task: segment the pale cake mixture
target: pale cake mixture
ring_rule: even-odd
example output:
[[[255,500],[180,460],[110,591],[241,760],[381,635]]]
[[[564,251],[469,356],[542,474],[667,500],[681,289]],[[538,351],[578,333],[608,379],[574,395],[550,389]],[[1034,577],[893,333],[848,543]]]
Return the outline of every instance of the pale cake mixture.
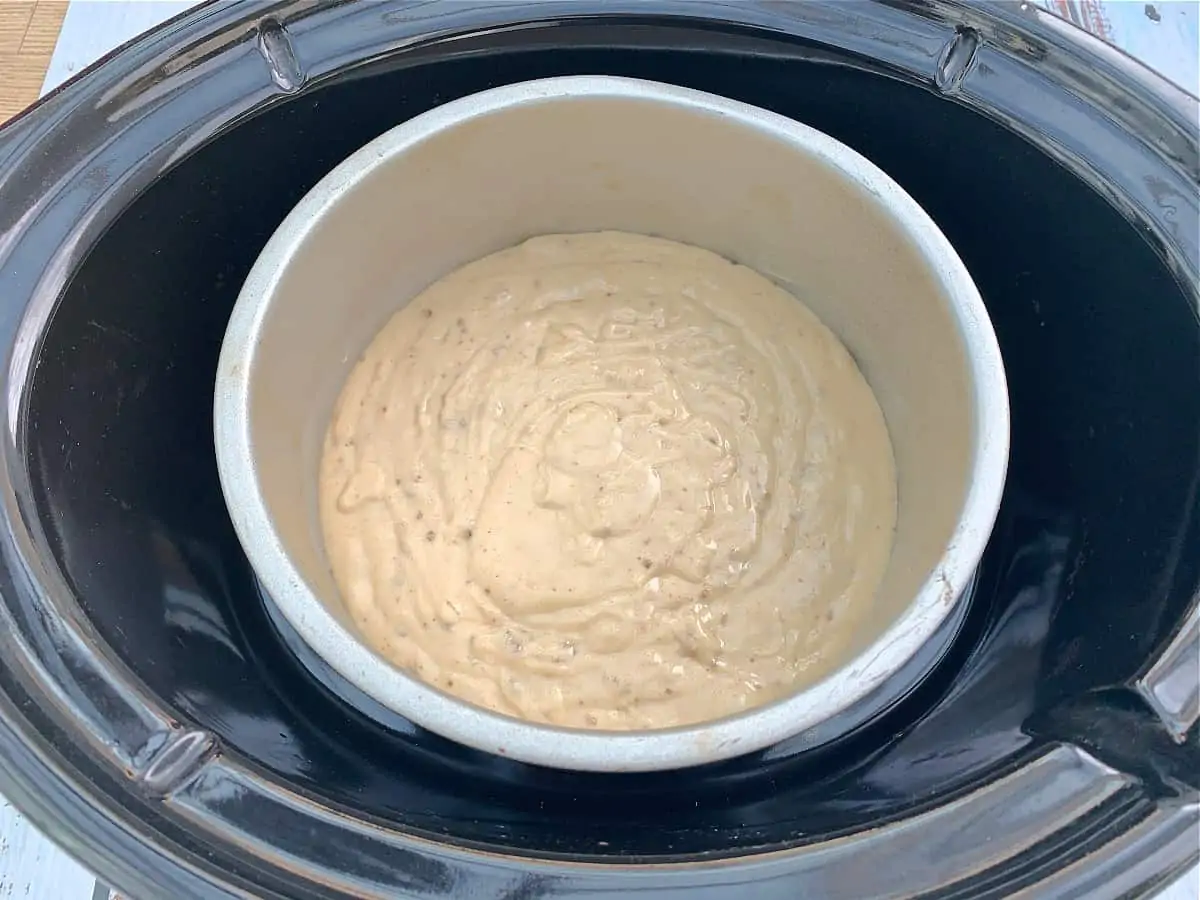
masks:
[[[815,681],[836,664],[870,609],[889,557],[896,517],[895,474],[889,437],[877,401],[846,350],[804,305],[762,276],[699,248],[628,233],[543,236],[467,265],[437,282],[397,313],[371,343],[344,386],[325,444],[320,476],[321,525],[336,582],[361,635],[381,656],[436,687],[480,706],[536,722],[613,730],[668,727],[721,717],[776,699]]]

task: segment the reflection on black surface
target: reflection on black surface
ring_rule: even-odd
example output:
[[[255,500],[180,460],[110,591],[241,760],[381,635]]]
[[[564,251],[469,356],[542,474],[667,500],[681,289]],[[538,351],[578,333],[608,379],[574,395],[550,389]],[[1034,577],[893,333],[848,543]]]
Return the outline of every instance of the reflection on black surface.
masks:
[[[394,826],[519,850],[647,857],[776,846],[861,830],[998,773],[1049,735],[1028,723],[1132,676],[1193,596],[1200,574],[1200,542],[1184,540],[1196,518],[1183,490],[1200,468],[1200,348],[1194,310],[1149,246],[1102,199],[1015,136],[930,92],[847,68],[752,56],[710,56],[702,66],[668,50],[537,51],[505,59],[464,58],[366,77],[299,96],[236,128],[188,159],[132,205],[74,279],[48,333],[30,404],[30,443],[42,514],[60,561],[95,626],[144,683],[233,751],[294,787]],[[212,451],[211,390],[221,334],[240,283],[271,231],[303,193],[341,157],[395,123],[439,102],[495,83],[571,71],[602,71],[675,81],[758,103],[817,126],[857,148],[895,176],[938,220],[974,274],[996,323],[1010,378],[1014,430],[1010,487],[963,646],[920,693],[858,737],[812,760],[745,760],[671,776],[574,776],[492,759],[421,733],[391,735],[333,699],[303,674],[268,623],[222,504]],[[1151,728],[1147,717],[1130,714],[1123,729]],[[537,896],[539,885],[520,882],[511,896]],[[1080,722],[1058,714],[1056,736]],[[1098,756],[1114,735],[1096,732]]]
[[[1069,699],[1054,707],[1041,709],[1029,720],[1027,726],[1032,733],[1044,738],[1073,741],[1106,764],[1137,776],[1153,796],[1191,799],[1200,787],[1200,768],[1196,764],[1197,753],[1200,749],[1200,727],[1196,727],[1179,742],[1149,717],[1146,710],[1132,693],[1124,690],[1095,691]]]
[[[296,811],[260,801],[244,782],[208,771],[188,786],[179,801],[203,816],[221,819],[225,828],[253,840],[255,835],[271,834],[281,851],[296,860],[332,858],[354,874],[358,884],[384,884],[409,896],[457,898],[457,873],[443,862],[407,848],[390,847],[385,862],[375,853],[368,834],[358,830],[316,829],[312,827],[297,827],[286,819]]]
[[[943,701],[902,740],[885,754],[863,778],[866,782],[897,797],[926,796],[961,780],[965,772],[978,772],[1016,755],[1032,743],[1022,726],[1036,707],[1038,683],[1045,676],[1043,654],[1071,546],[1072,520],[1026,498],[1012,490],[993,537],[994,550],[1008,561],[996,584],[996,596],[1009,599],[995,605],[995,617]],[[975,716],[962,716],[960,709],[976,709]]]

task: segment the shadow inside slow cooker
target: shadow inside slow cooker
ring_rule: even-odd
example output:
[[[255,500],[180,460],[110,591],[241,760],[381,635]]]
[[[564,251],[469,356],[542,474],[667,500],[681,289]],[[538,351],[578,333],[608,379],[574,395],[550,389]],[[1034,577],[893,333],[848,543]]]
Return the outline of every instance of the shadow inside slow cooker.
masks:
[[[689,53],[668,48],[686,40],[664,25],[659,48],[570,50],[546,46],[428,61],[415,57],[401,70],[383,64],[302,93],[231,129],[179,164],[134,202],[98,243],[68,288],[47,332],[29,403],[30,459],[42,517],[60,564],[98,631],[142,681],[186,719],[214,732],[224,745],[284,783],[381,822],[473,843],[541,853],[593,853],[645,857],[760,848],[823,839],[893,819],[1007,770],[1039,746],[1063,705],[1130,678],[1182,614],[1198,579],[1197,553],[1181,552],[1200,469],[1200,345],[1193,307],[1150,243],[1098,194],[1023,139],[934,92],[844,65],[740,52]],[[1013,449],[1008,491],[967,622],[952,653],[929,681],[879,722],[823,753],[796,758],[779,749],[718,766],[667,776],[586,776],[544,771],[459,748],[417,729],[392,734],[346,707],[305,674],[269,623],[226,513],[217,479],[211,435],[212,386],[224,326],[243,279],[271,232],[303,194],[340,159],[385,129],[441,102],[500,83],[582,71],[634,75],[709,90],[773,109],[835,135],[882,166],[925,206],[953,242],[981,288],[1006,357],[1013,409]]]

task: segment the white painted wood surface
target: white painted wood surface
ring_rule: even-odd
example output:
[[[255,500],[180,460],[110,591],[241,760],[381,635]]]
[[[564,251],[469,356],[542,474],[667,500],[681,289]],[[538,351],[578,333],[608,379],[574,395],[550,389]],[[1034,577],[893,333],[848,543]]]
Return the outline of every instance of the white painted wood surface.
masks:
[[[141,33],[195,5],[194,0],[72,0],[69,5],[42,88],[43,95],[105,54]]]
[[[95,877],[26,822],[10,804],[0,796],[0,898],[7,900],[92,900],[95,884]]]
[[[1094,31],[1143,60],[1194,93],[1200,94],[1200,3],[1189,0],[1168,0],[1149,4],[1127,0],[1037,0],[1042,5]],[[94,877],[23,819],[15,809],[0,797],[0,900],[92,900],[106,897],[108,892],[96,884]],[[71,0],[43,88],[43,94],[113,48],[192,5],[191,0]],[[1163,892],[1157,900],[1200,900],[1200,866]],[[139,898],[143,900],[174,900],[170,898]]]

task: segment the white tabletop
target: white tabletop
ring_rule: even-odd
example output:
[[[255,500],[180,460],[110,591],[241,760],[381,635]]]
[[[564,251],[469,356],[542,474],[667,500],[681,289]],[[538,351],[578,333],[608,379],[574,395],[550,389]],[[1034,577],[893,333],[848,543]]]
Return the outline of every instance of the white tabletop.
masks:
[[[1067,16],[1143,60],[1195,93],[1200,93],[1200,3],[1189,0],[1169,0],[1150,4],[1128,0],[1037,0],[1041,5]],[[18,812],[0,796],[0,898],[20,900],[108,900],[108,891],[87,871],[25,821]],[[193,0],[71,0],[43,86],[43,94],[124,41],[193,6]],[[1157,900],[1200,900],[1200,866],[1163,892]]]

